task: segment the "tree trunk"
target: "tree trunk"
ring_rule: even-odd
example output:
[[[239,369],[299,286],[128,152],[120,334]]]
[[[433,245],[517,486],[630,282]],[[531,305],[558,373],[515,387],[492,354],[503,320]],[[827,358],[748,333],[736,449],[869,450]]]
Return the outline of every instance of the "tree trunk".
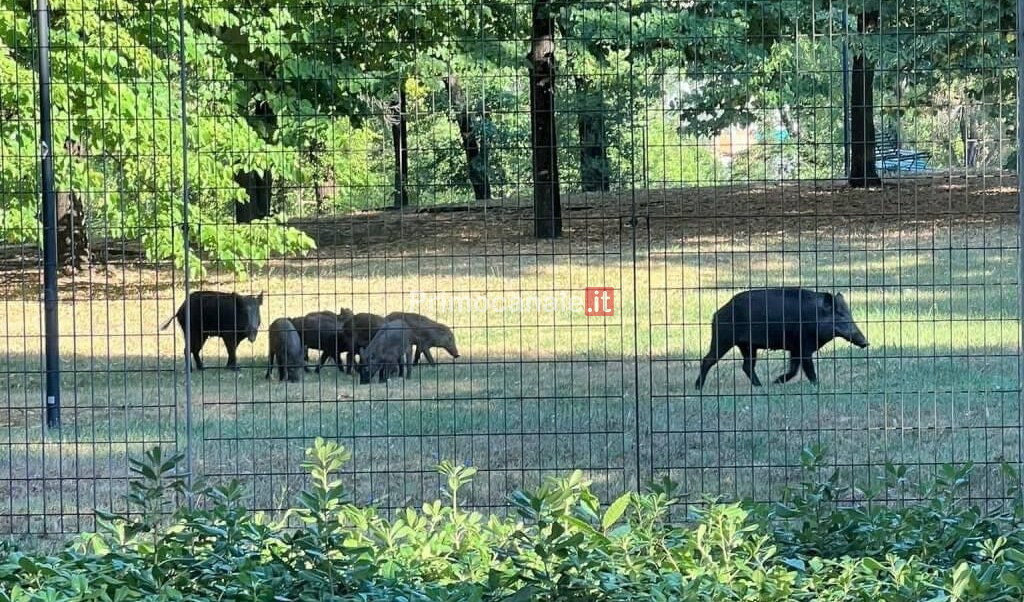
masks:
[[[85,221],[84,204],[80,195],[73,191],[56,191],[56,212],[57,256],[58,264],[66,271],[73,272],[81,270],[88,265],[91,255]],[[65,151],[77,160],[81,159],[84,152],[82,145],[72,139],[66,139],[64,145]]]
[[[608,154],[604,99],[603,93],[598,89],[593,89],[588,80],[582,76],[575,79],[578,105],[578,114],[577,121],[580,144],[580,174],[583,191],[608,191],[610,187],[610,164]]]
[[[397,102],[390,104],[387,120],[391,128],[394,153],[394,206],[400,208],[409,205],[408,186],[408,150],[407,127],[407,103],[403,80],[399,82]]]
[[[562,222],[557,155],[557,143],[555,117],[555,63],[554,22],[550,0],[534,0],[533,7],[531,49],[527,57],[530,67],[531,132],[534,197],[535,237],[544,239],[557,238],[562,234]]]
[[[489,151],[486,140],[481,133],[474,131],[472,115],[456,76],[451,75],[443,78],[442,80],[448,92],[456,123],[459,129],[462,143],[467,159],[468,176],[474,191],[474,199],[479,200],[487,200],[491,198],[491,188],[489,176]]]
[[[333,200],[337,193],[337,183],[332,170],[325,168],[322,175],[318,177],[314,185],[314,192],[316,207],[315,209],[317,214],[323,213],[329,201]]]
[[[90,251],[85,222],[84,206],[80,195],[75,192],[57,192],[56,197],[57,212],[56,217],[58,265],[68,271],[78,271],[86,267],[90,259]]]
[[[234,181],[246,191],[249,200],[244,202],[236,201],[235,206],[236,223],[249,223],[255,220],[269,217],[271,213],[273,182],[273,175],[269,170],[265,170],[263,176],[256,171],[239,171],[234,176]]]
[[[273,181],[273,173],[268,169],[261,175],[256,171],[239,171],[234,174],[234,181],[247,192],[248,201],[235,201],[235,215],[237,223],[248,223],[258,219],[264,219],[271,215]],[[257,102],[248,120],[260,133],[265,140],[271,140],[278,126],[276,116],[270,103],[264,100]]]
[[[864,52],[854,57],[851,76],[851,164],[849,182],[850,186],[859,188],[880,186],[882,182],[876,170],[876,135],[873,110],[873,93],[874,63]],[[879,16],[877,12],[866,12],[858,15],[858,32],[863,34],[877,27]]]
[[[960,106],[960,131],[965,153],[965,167],[970,168],[976,167],[980,151],[978,124],[972,105],[966,105]]]
[[[317,214],[323,213],[328,203],[333,200],[337,192],[336,178],[333,167],[325,161],[326,145],[322,140],[314,139],[310,143],[306,153],[316,175],[313,184],[315,203],[315,210]]]

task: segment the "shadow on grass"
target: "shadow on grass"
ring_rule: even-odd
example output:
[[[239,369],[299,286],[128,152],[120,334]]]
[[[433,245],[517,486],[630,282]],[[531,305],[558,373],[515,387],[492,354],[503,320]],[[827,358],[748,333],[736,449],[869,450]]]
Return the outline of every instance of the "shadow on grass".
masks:
[[[472,357],[416,369],[412,378],[362,387],[332,367],[295,385],[264,380],[262,363],[245,363],[240,373],[211,369],[195,376],[191,434],[195,472],[219,481],[236,478],[246,487],[250,507],[275,512],[287,506],[306,480],[300,468],[304,450],[317,435],[340,441],[353,451],[353,459],[341,472],[355,499],[393,509],[438,497],[440,483],[434,466],[444,458],[476,466],[482,471],[466,493],[467,506],[502,511],[509,490],[537,487],[544,477],[582,468],[605,498],[664,475],[680,481],[692,501],[708,495],[773,500],[797,477],[802,447],[827,443],[832,464],[862,488],[888,459],[925,472],[945,462],[974,462],[980,465],[969,493],[977,499],[1002,495],[999,463],[1021,461],[1021,414],[1016,354],[1001,347],[953,348],[945,357],[924,357],[883,345],[867,354],[842,346],[828,347],[817,360],[821,384],[797,383],[753,389],[733,354],[722,360],[703,391],[693,389],[698,360],[671,355],[599,355],[533,358]],[[26,360],[7,358],[8,407],[0,413],[0,530],[13,533],[70,532],[90,528],[94,508],[121,509],[128,475],[127,458],[155,444],[182,450],[187,440],[182,374],[154,358],[127,365],[124,374],[86,373],[68,375],[63,431],[43,437],[39,382],[11,372]],[[769,353],[757,367],[763,379],[784,369],[784,356]],[[95,358],[75,358],[81,364],[95,363]]]

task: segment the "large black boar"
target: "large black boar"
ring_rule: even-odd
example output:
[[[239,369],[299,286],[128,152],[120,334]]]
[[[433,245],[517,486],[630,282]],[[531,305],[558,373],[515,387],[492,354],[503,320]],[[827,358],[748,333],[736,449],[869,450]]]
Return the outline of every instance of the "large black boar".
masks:
[[[164,331],[176,317],[183,332],[188,339],[197,370],[202,370],[204,366],[200,357],[200,353],[207,339],[213,337],[223,338],[228,354],[227,369],[238,370],[236,352],[239,343],[246,338],[251,342],[255,342],[261,322],[260,309],[263,297],[262,292],[257,296],[244,296],[233,293],[210,291],[194,291],[181,305],[175,314],[160,327]],[[185,312],[186,302],[190,309],[190,332],[185,331]]]
[[[385,321],[402,320],[410,327],[410,334],[411,342],[415,347],[414,363],[418,363],[421,356],[425,357],[428,363],[432,364],[436,363],[430,352],[431,348],[439,347],[444,349],[454,358],[460,357],[455,341],[454,334],[448,326],[425,317],[419,314],[406,312],[392,312],[385,317]]]
[[[790,351],[790,363],[788,371],[776,379],[774,383],[783,383],[793,378],[801,368],[810,381],[816,383],[817,379],[812,355],[836,337],[844,338],[858,347],[865,348],[869,343],[854,321],[851,310],[841,294],[833,294],[794,287],[749,290],[737,294],[714,314],[712,321],[712,335],[710,349],[702,362],[696,388],[702,388],[709,370],[733,347],[738,347],[743,357],[743,369],[754,386],[762,386],[754,369],[758,349],[785,350]]]
[[[304,360],[308,361],[308,349],[315,349],[320,351],[320,358],[316,371],[319,372],[328,359],[334,359],[340,371],[343,367],[341,356],[349,350],[350,346],[349,337],[344,322],[338,315],[328,311],[317,311],[298,318],[292,318],[304,346],[303,353]]]
[[[277,366],[279,380],[283,381],[287,378],[288,382],[299,382],[301,373],[300,367],[304,368],[303,345],[298,331],[292,321],[287,318],[278,318],[271,323],[268,334],[269,344],[268,367],[264,378],[269,379],[273,368]]]
[[[362,313],[353,315],[350,319],[344,320],[346,333],[349,345],[347,361],[347,371],[351,373],[355,365],[355,359],[357,355],[361,356],[363,351],[369,344],[385,322],[384,318],[378,315],[370,313]]]
[[[373,375],[377,373],[379,382],[386,382],[389,376],[396,373],[407,378],[411,375],[412,359],[411,329],[407,324],[399,320],[387,322],[378,329],[372,340],[360,356],[359,371],[361,385],[370,383]]]

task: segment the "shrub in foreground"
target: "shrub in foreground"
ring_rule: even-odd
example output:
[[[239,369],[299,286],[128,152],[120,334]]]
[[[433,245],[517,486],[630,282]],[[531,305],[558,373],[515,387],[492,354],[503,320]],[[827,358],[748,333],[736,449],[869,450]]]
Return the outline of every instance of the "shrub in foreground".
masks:
[[[137,476],[128,496],[134,511],[131,516],[100,515],[98,533],[82,534],[56,556],[19,552],[9,545],[0,548],[0,601],[75,601],[186,600],[275,602],[327,600],[342,601],[662,601],[935,601],[1024,599],[1024,551],[1019,502],[1004,514],[987,515],[960,499],[971,468],[948,468],[921,492],[926,502],[901,509],[878,504],[843,507],[836,502],[846,494],[834,476],[822,483],[808,477],[777,506],[708,503],[692,510],[687,520],[675,525],[666,518],[677,501],[674,485],[665,481],[643,494],[627,493],[603,507],[579,472],[560,480],[550,480],[537,491],[512,494],[516,518],[486,516],[460,509],[459,490],[472,479],[475,469],[444,463],[437,468],[447,480],[443,500],[400,512],[391,521],[351,503],[336,473],[350,457],[344,447],[317,439],[304,464],[311,480],[293,508],[276,520],[244,509],[238,484],[187,489],[174,476],[179,457],[165,458],[157,448],[132,465]],[[890,465],[873,497],[904,485],[906,472]],[[819,472],[821,455],[809,450],[803,456],[808,476]],[[168,515],[175,496],[188,496],[193,503]],[[1017,500],[1016,474],[1009,473]]]

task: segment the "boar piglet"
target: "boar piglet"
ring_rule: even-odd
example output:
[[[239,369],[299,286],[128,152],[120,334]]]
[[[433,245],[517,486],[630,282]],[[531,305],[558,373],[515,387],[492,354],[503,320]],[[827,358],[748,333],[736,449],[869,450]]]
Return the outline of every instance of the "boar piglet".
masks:
[[[379,382],[386,382],[388,377],[396,373],[407,378],[411,375],[412,361],[412,349],[410,333],[411,329],[407,324],[399,320],[387,322],[377,331],[372,340],[366,347],[360,357],[359,371],[361,384],[370,384],[373,374],[378,375]]]
[[[337,314],[324,310],[310,313],[304,316],[292,318],[304,346],[304,359],[308,361],[308,349],[315,349],[320,351],[320,358],[315,372],[319,372],[328,359],[333,359],[339,370],[343,370],[342,354],[348,352],[350,344],[344,321]]]
[[[449,355],[456,359],[460,357],[453,332],[449,327],[419,314],[408,312],[392,312],[385,317],[385,321],[402,320],[409,326],[411,342],[415,347],[415,351],[413,363],[418,363],[422,355],[430,365],[436,363],[430,352],[430,348],[441,348],[447,351]]]
[[[278,318],[271,323],[268,334],[269,344],[268,366],[265,376],[269,380],[272,370],[276,367],[280,381],[299,382],[301,373],[300,368],[304,368],[303,347],[299,333],[292,321],[287,318]]]
[[[343,318],[345,333],[349,347],[346,363],[346,371],[351,373],[355,365],[356,356],[362,357],[362,353],[372,340],[378,331],[385,323],[385,319],[378,315],[370,313],[359,313],[347,318]]]

